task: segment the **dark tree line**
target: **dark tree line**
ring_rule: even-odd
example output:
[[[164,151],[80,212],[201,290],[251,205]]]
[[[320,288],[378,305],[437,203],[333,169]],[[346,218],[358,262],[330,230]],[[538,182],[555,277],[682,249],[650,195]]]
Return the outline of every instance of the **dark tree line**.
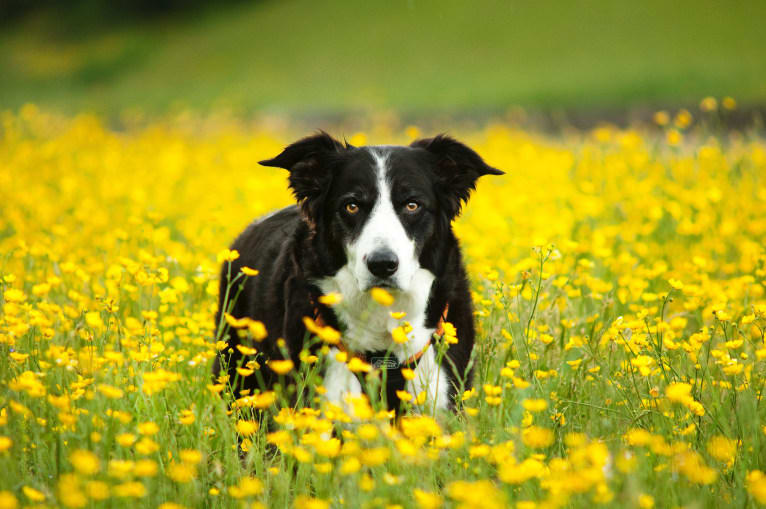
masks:
[[[145,20],[165,16],[177,16],[193,14],[243,0],[218,0],[214,2],[207,0],[0,0],[0,24],[13,23],[35,14],[42,13],[54,17],[60,22],[71,27],[76,26],[82,27],[95,24],[102,25],[112,25],[127,22]]]

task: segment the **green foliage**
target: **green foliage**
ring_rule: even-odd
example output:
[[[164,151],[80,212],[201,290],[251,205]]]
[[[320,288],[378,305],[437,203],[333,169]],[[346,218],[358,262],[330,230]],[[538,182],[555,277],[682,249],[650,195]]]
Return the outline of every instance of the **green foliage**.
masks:
[[[61,35],[55,19],[33,18],[0,34],[0,68],[3,74],[0,92],[0,107],[15,108],[30,100],[70,112],[90,110],[115,114],[132,107],[158,113],[184,106],[203,109],[227,107],[242,111],[319,113],[387,108],[416,113],[501,110],[511,105],[548,109],[585,109],[689,101],[708,95],[737,97],[743,104],[762,102],[766,96],[766,38],[762,37],[762,21],[766,16],[766,3],[753,1],[722,3],[714,0],[666,2],[601,1],[537,2],[398,0],[388,2],[299,1],[225,5],[205,14],[119,25],[110,31],[84,29]]]

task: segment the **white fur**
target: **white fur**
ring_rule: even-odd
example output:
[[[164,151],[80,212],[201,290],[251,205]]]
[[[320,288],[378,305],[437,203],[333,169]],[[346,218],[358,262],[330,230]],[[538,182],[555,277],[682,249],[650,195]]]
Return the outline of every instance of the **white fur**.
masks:
[[[347,368],[345,364],[337,361],[335,357],[340,351],[335,348],[331,348],[329,354],[329,361],[324,378],[324,385],[326,389],[325,397],[330,401],[340,406],[343,405],[345,396],[349,394],[354,395],[361,394],[362,390],[360,382],[353,373]]]
[[[414,396],[417,396],[420,392],[425,391],[427,396],[426,403],[426,410],[429,410],[435,402],[435,408],[440,409],[446,409],[448,405],[448,389],[449,381],[444,366],[448,363],[443,360],[442,366],[436,365],[436,349],[431,347],[427,353],[421,357],[415,370],[415,378],[411,381],[407,382],[405,389]]]
[[[431,289],[435,276],[429,271],[420,267],[414,242],[409,238],[394,209],[386,176],[386,155],[383,148],[369,149],[376,162],[378,193],[378,199],[359,237],[346,250],[348,262],[333,276],[316,282],[323,293],[340,293],[344,299],[333,308],[345,329],[343,341],[351,351],[364,352],[390,350],[401,363],[424,348],[436,329],[425,327],[425,314]],[[390,290],[396,301],[391,307],[384,307],[372,300],[368,290],[374,277],[367,268],[366,257],[378,248],[390,248],[399,258],[399,266],[395,275],[395,283],[399,288]],[[431,405],[436,398],[436,408],[447,408],[448,383],[445,370],[436,365],[435,349],[431,348],[420,360],[416,369],[416,379],[407,383],[406,389],[415,396],[425,389]],[[346,393],[357,394],[362,390],[358,380],[343,364],[336,362],[331,352],[331,362],[325,377],[326,396],[328,400],[341,404]],[[406,320],[412,327],[406,344],[394,344],[391,332]],[[407,314],[402,320],[391,318],[390,311],[403,311]]]

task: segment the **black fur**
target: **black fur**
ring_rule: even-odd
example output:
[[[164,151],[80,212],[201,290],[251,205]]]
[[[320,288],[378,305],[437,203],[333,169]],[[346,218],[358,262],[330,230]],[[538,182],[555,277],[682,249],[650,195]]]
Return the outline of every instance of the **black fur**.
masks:
[[[321,291],[311,282],[335,274],[346,262],[344,244],[358,235],[377,197],[375,193],[374,161],[369,151],[338,142],[323,132],[289,145],[280,155],[260,164],[285,168],[290,172],[289,183],[298,203],[250,225],[230,246],[241,254],[231,265],[232,278],[245,266],[260,270],[260,275],[244,280],[242,291],[230,311],[234,317],[249,317],[263,321],[269,336],[256,347],[268,358],[283,358],[276,345],[277,338],[284,338],[290,356],[297,366],[306,335],[302,318],[314,315],[316,305],[329,326],[343,328],[331,309],[316,303]],[[417,246],[420,265],[435,275],[427,307],[426,327],[435,327],[448,304],[448,320],[457,327],[459,342],[449,348],[444,365],[452,383],[450,394],[452,402],[461,379],[470,388],[471,378],[468,368],[475,335],[469,285],[458,242],[452,231],[451,222],[459,213],[479,177],[486,174],[501,175],[501,171],[490,167],[471,149],[449,137],[441,135],[434,138],[416,141],[408,147],[384,147],[389,156],[391,195],[396,208],[410,200],[417,200],[422,210],[417,214],[400,214],[400,219]],[[219,309],[216,324],[220,323],[229,275],[229,266],[225,263],[221,273]],[[224,350],[232,381],[241,356],[236,348]],[[360,212],[351,217],[341,211],[350,196],[360,206]],[[256,389],[262,384],[251,374],[238,388]],[[272,372],[264,367],[260,371],[265,389],[274,382]],[[234,347],[239,337],[226,331],[223,338]],[[220,375],[222,358],[216,358],[213,375]]]

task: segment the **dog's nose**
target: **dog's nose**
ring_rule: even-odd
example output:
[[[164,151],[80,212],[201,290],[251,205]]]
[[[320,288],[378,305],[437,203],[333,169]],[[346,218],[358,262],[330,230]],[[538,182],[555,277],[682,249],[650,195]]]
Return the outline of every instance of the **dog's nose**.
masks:
[[[369,271],[374,275],[380,278],[386,278],[392,276],[397,270],[399,261],[395,253],[388,249],[376,250],[368,256],[366,261]]]

